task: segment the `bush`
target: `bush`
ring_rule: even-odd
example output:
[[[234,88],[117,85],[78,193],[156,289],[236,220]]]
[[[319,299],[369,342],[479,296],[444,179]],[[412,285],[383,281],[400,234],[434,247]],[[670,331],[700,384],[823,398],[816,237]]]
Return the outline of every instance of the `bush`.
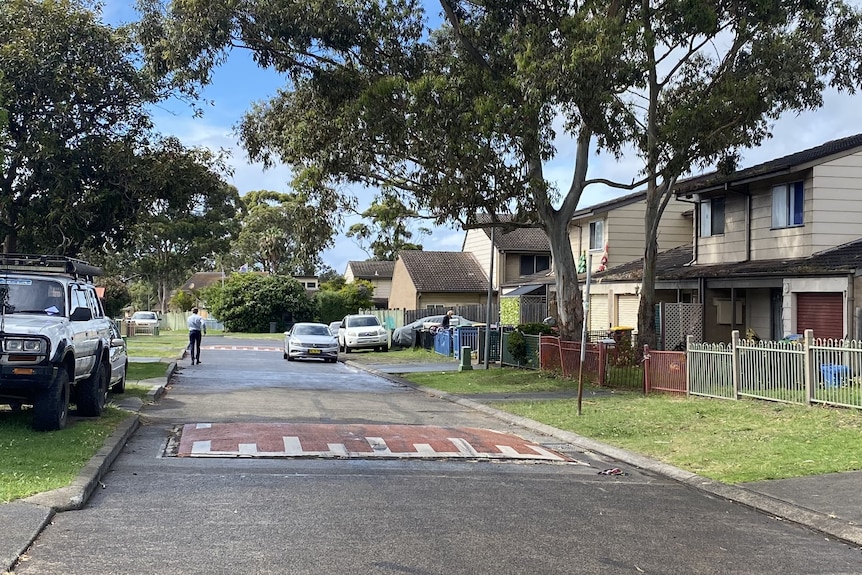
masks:
[[[508,340],[507,349],[511,356],[520,364],[527,363],[528,357],[527,343],[522,332],[518,330],[515,330],[508,335]]]
[[[517,327],[517,330],[525,334],[534,335],[552,335],[555,333],[552,326],[542,323],[530,323],[526,324],[522,324]]]
[[[275,322],[277,331],[283,331],[296,322],[313,320],[317,311],[313,300],[309,298],[304,287],[293,277],[252,273],[234,273],[222,284],[214,284],[203,291],[202,295],[211,314],[223,322],[226,330],[236,332],[265,333],[269,331],[270,322]]]

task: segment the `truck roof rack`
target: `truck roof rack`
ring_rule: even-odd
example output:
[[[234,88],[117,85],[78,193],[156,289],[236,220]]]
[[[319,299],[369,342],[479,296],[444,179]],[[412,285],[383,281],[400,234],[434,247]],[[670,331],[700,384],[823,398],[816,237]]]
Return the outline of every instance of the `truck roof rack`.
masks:
[[[102,269],[77,259],[65,256],[55,255],[7,254],[0,254],[0,272],[13,272],[48,273],[61,274],[92,281],[92,278],[103,274]]]

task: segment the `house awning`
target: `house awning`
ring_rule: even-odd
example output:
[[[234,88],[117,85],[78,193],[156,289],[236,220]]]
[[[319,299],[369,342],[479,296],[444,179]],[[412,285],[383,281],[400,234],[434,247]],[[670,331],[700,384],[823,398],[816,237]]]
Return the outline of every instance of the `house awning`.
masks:
[[[527,285],[521,286],[510,292],[503,294],[502,298],[503,297],[511,297],[515,296],[528,295],[540,288],[544,288],[544,284],[529,284]]]

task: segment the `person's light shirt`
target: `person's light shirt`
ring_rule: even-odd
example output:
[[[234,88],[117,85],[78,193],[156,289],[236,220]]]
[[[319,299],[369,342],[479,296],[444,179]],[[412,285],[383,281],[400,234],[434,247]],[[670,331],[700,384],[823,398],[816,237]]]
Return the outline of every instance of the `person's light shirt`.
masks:
[[[199,314],[194,314],[188,317],[187,324],[190,331],[198,331],[205,332],[205,324],[203,319]]]

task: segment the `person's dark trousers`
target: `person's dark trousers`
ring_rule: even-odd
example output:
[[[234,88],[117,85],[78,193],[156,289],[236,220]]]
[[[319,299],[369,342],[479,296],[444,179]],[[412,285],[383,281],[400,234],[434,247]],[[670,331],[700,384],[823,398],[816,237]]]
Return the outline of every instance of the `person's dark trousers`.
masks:
[[[200,330],[190,330],[189,335],[189,347],[191,356],[192,364],[194,364],[196,360],[200,364],[200,349],[202,337],[202,334]]]

